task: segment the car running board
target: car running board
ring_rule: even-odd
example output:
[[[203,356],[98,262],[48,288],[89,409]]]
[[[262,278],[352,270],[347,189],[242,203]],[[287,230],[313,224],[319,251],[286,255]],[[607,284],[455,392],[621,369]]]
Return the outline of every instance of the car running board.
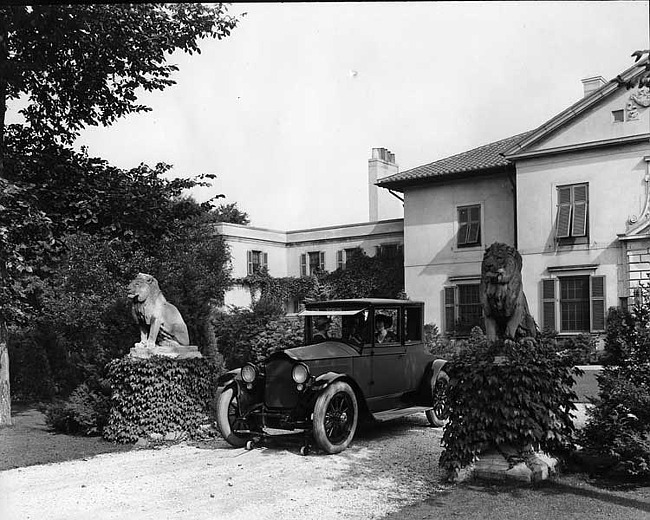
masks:
[[[398,408],[384,411],[380,412],[376,412],[372,413],[374,418],[379,421],[386,421],[410,415],[417,413],[423,413],[426,411],[431,409],[431,407],[415,406],[411,407],[403,408]]]

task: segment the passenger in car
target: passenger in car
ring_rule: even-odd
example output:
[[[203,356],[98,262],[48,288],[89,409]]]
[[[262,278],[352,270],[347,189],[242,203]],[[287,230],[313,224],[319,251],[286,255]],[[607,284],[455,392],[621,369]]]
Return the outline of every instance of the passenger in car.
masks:
[[[395,333],[389,330],[392,325],[392,319],[390,316],[379,314],[375,315],[375,339],[377,343],[392,342],[397,341],[397,337]]]
[[[313,343],[317,343],[329,340],[329,329],[332,322],[331,318],[328,316],[317,316],[315,319],[315,327],[316,331],[312,337]]]

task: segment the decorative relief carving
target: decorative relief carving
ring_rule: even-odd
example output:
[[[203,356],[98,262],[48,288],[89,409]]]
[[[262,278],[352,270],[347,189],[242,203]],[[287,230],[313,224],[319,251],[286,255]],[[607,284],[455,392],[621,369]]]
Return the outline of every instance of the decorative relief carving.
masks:
[[[628,225],[636,228],[635,224],[646,221],[650,220],[650,156],[646,156],[644,159],[646,163],[646,173],[643,180],[645,184],[645,196],[644,205],[642,210],[639,216],[635,215],[631,215],[628,219]],[[628,228],[628,232],[630,231]]]
[[[640,87],[636,92],[631,94],[626,106],[626,121],[634,120],[638,120],[639,116],[639,112],[638,111],[639,107],[646,108],[650,106],[650,89],[647,87]]]
[[[633,93],[630,97],[630,99],[640,106],[646,108],[650,106],[650,88],[646,87],[642,87],[638,89],[637,93]]]

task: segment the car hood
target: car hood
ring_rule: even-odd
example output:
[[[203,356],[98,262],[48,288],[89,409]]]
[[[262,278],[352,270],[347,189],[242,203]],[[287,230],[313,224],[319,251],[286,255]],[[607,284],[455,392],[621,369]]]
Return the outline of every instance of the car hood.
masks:
[[[287,349],[281,352],[298,361],[323,359],[340,358],[355,357],[360,355],[359,351],[353,347],[345,343],[332,341],[328,341],[315,344]]]

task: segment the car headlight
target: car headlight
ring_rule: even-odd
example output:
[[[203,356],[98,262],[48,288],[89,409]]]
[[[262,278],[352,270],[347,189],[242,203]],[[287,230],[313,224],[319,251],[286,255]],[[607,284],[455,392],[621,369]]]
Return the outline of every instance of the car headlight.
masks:
[[[247,383],[252,383],[257,378],[258,372],[257,367],[250,362],[242,367],[241,372],[241,376],[243,381]]]
[[[298,384],[302,384],[306,382],[309,377],[309,370],[307,366],[303,363],[299,363],[294,366],[292,372],[292,377],[294,381]]]

